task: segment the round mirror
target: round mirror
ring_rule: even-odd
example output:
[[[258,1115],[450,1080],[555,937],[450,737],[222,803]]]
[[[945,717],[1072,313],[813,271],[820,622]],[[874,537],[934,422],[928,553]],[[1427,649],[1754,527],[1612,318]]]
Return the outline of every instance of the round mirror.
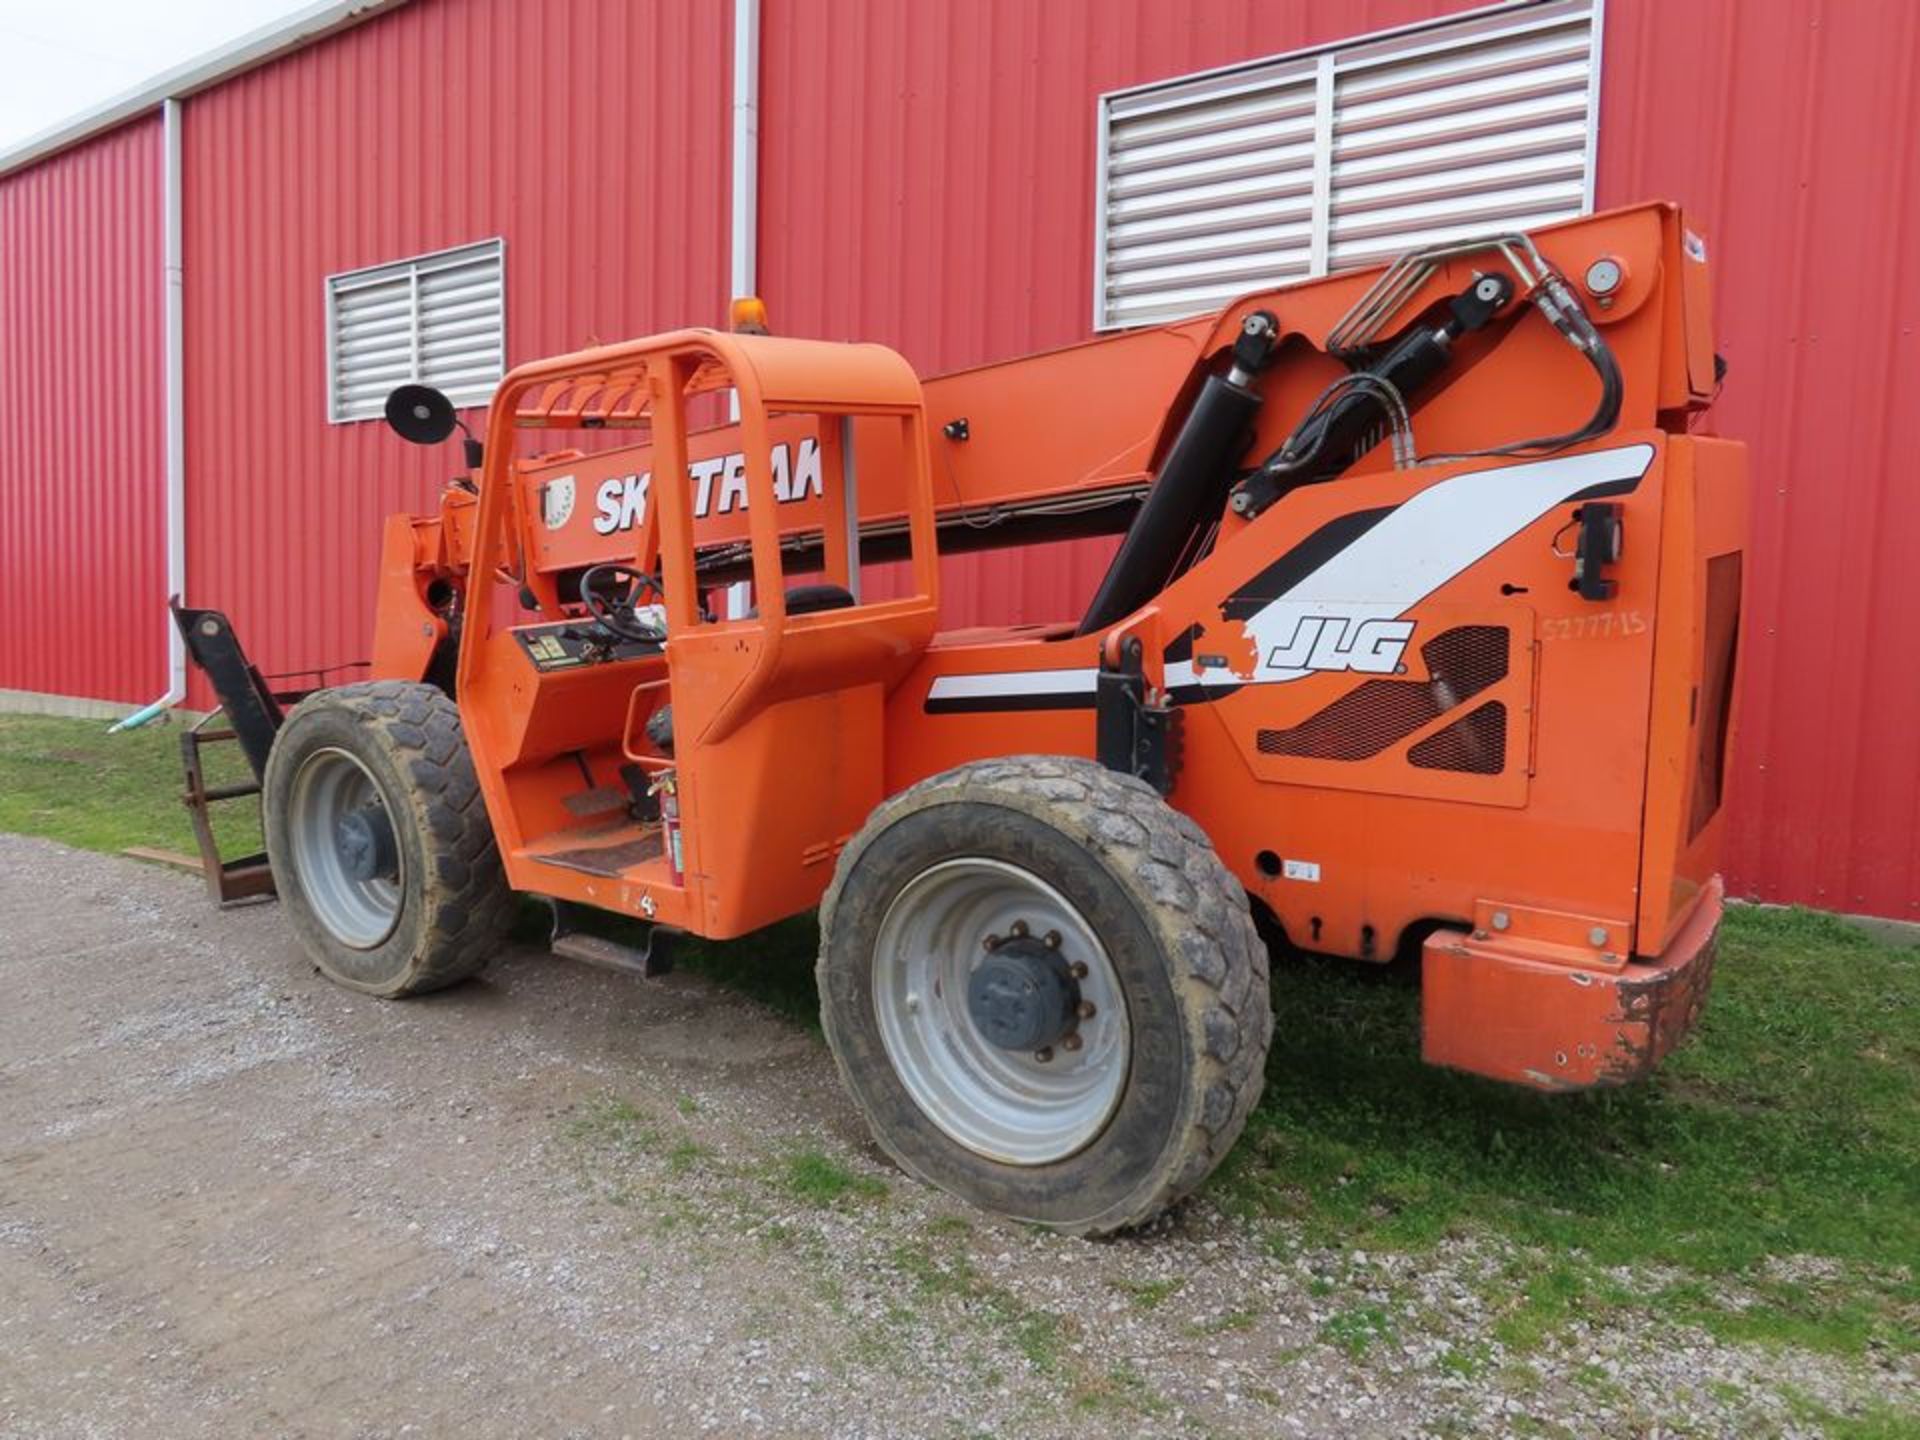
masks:
[[[390,427],[403,438],[415,444],[430,445],[445,441],[453,432],[457,424],[454,406],[447,396],[433,387],[419,384],[406,384],[393,389],[385,403],[385,418]]]

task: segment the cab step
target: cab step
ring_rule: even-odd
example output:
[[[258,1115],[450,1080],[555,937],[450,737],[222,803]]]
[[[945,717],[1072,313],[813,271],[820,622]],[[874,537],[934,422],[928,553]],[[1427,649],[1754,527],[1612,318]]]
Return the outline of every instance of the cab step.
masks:
[[[580,961],[601,968],[635,974],[648,979],[658,978],[672,972],[674,942],[680,932],[658,925],[648,926],[644,945],[633,945],[579,928],[583,908],[559,899],[549,899],[554,918],[550,950],[555,956]]]

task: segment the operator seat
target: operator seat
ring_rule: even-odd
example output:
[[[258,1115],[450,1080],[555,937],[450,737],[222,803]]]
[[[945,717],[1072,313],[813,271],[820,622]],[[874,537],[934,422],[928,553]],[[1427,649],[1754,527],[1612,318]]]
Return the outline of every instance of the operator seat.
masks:
[[[819,583],[791,587],[785,592],[786,610],[789,615],[801,615],[851,607],[857,602],[850,591],[841,586],[829,583]],[[749,618],[758,616],[757,605],[747,612]]]

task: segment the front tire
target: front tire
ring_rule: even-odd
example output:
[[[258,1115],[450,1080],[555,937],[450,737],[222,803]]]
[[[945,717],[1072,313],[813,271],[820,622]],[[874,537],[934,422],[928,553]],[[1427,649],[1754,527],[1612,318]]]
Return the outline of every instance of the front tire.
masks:
[[[263,782],[266,839],[277,891],[311,959],[331,980],[356,990],[392,999],[442,988],[481,971],[507,935],[514,907],[455,706],[441,690],[427,684],[381,681],[319,690],[294,709],[276,737]]]
[[[1242,891],[1197,825],[1140,782],[1079,758],[1025,756],[973,763],[931,778],[884,802],[844,851],[823,905],[819,974],[823,1027],[844,1081],[886,1152],[909,1173],[986,1209],[1074,1234],[1104,1234],[1141,1224],[1195,1189],[1230,1149],[1260,1093],[1272,1024],[1266,958]]]

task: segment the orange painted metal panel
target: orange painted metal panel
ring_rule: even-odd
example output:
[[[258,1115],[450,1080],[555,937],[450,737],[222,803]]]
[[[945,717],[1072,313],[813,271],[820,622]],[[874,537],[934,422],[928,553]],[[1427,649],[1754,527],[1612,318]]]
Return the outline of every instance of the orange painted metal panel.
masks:
[[[1608,966],[1570,958],[1565,964],[1540,958],[1537,947],[1514,947],[1486,930],[1437,932],[1424,946],[1422,994],[1423,1056],[1429,1062],[1541,1089],[1562,1090],[1626,1084],[1646,1076],[1695,1026],[1709,993],[1723,907],[1721,884],[1716,877],[1700,894],[1659,960]]]

